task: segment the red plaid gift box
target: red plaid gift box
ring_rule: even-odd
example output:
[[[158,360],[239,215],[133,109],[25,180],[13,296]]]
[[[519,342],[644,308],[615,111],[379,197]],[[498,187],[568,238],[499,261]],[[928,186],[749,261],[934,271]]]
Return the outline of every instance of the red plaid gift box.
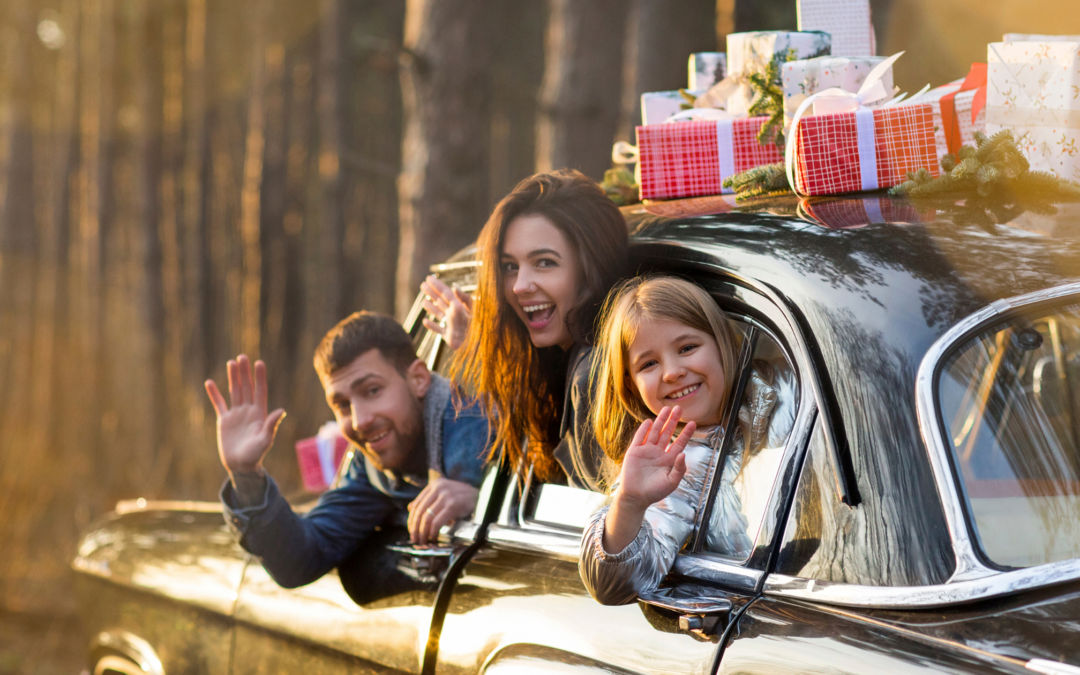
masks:
[[[639,186],[641,199],[663,199],[731,193],[721,187],[725,178],[761,165],[777,163],[783,160],[782,154],[773,144],[763,145],[757,141],[757,135],[767,117],[731,120],[681,122],[637,127],[640,176]]]
[[[337,424],[329,421],[320,430],[317,436],[296,441],[295,446],[304,489],[312,493],[318,493],[327,490],[331,485],[342,460],[348,449],[348,441],[340,435]]]
[[[824,195],[892,187],[904,181],[907,173],[924,168],[938,176],[933,109],[928,103],[804,117],[800,119],[793,139],[795,155],[794,162],[795,190],[802,195]]]

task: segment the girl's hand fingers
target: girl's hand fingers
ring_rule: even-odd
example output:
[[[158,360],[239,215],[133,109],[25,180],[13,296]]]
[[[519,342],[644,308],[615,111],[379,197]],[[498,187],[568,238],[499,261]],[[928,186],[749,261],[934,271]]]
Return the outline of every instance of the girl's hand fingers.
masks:
[[[670,414],[660,432],[660,441],[664,446],[669,445],[681,418],[681,414],[682,410],[680,406],[676,405],[671,409]]]
[[[660,443],[661,436],[663,429],[671,415],[671,409],[665,406],[661,409],[654,422],[648,436],[647,442],[651,444],[656,444]]]
[[[639,426],[631,442],[631,447],[643,445],[653,424],[652,420],[646,418]]]
[[[668,452],[682,453],[685,448],[691,439],[696,428],[696,423],[692,421],[686,423],[682,431],[671,444],[668,449]]]

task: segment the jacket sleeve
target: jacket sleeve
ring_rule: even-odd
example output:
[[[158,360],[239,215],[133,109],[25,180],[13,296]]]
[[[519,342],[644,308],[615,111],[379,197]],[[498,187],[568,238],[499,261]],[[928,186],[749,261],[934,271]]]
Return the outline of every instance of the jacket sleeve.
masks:
[[[706,472],[709,468],[712,451],[705,445],[687,447],[687,472],[674,493],[647,508],[643,524],[633,542],[618,554],[610,554],[603,548],[603,534],[609,507],[605,506],[592,516],[583,536],[579,560],[579,572],[586,587],[595,600],[605,605],[630,604],[641,592],[655,590],[670,570],[676,556],[693,530]]]
[[[324,494],[314,508],[303,516],[296,514],[282,495],[273,479],[268,477],[265,495],[261,504],[246,508],[239,508],[231,483],[227,481],[221,491],[226,521],[238,536],[241,546],[249,552],[261,558],[263,566],[277,583],[286,588],[294,588],[313,582],[337,566],[357,549],[367,538],[396,508],[392,499],[372,486],[367,477],[362,456],[357,453],[342,485]]]

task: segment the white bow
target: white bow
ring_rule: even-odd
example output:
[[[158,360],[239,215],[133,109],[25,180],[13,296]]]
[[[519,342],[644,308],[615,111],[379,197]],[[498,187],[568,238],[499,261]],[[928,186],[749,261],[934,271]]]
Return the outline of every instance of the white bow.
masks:
[[[869,154],[873,160],[874,142],[874,129],[871,105],[887,98],[887,93],[880,79],[905,52],[899,52],[881,62],[870,71],[859,91],[854,93],[838,88],[830,88],[807,97],[797,109],[787,134],[785,152],[785,168],[790,187],[797,194],[801,194],[796,186],[794,172],[795,150],[799,122],[813,104],[813,115],[831,114],[855,111],[857,115],[857,126],[859,133],[860,159]],[[876,161],[861,162],[864,189],[876,189]],[[894,105],[906,96],[902,95],[884,105]]]

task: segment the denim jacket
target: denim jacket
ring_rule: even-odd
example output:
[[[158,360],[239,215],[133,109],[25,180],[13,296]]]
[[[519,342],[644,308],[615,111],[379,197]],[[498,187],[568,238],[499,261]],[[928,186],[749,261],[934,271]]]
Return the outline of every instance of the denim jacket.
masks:
[[[336,487],[323,494],[315,507],[302,516],[294,513],[273,479],[268,476],[264,500],[256,507],[240,508],[231,482],[226,481],[221,491],[225,519],[245,550],[259,557],[272,578],[283,587],[293,588],[313,582],[354,554],[379,526],[405,525],[408,515],[407,506],[427,484],[427,476],[404,476],[394,472],[380,472],[366,462],[363,453],[353,450],[347,467]],[[458,413],[451,401],[451,384],[433,373],[431,386],[424,400],[423,415],[428,466],[448,478],[479,487],[490,442],[488,423],[478,403],[472,400]]]

